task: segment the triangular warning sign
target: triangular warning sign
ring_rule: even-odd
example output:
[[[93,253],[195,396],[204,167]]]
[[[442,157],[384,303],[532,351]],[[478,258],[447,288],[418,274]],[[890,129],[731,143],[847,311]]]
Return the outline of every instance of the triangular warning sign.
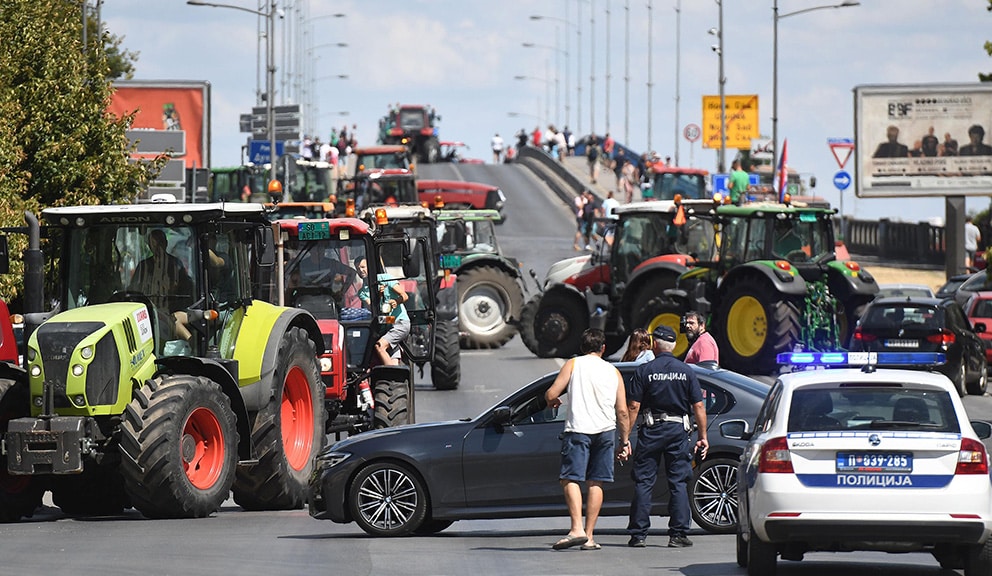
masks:
[[[827,141],[840,169],[843,169],[850,157],[854,149],[854,143],[849,140],[838,140]]]

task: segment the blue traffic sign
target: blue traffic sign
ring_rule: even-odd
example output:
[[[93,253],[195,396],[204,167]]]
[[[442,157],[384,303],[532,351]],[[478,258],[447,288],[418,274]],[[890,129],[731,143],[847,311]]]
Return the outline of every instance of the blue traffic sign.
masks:
[[[712,175],[712,193],[719,193],[725,195],[729,193],[729,174],[723,174],[717,173]]]
[[[834,175],[833,182],[835,186],[838,190],[842,191],[848,188],[852,181],[852,177],[848,172],[841,170]]]
[[[269,141],[251,140],[249,144],[249,161],[255,164],[263,164],[271,162],[271,146]],[[283,141],[276,141],[276,157],[284,155],[285,146]]]

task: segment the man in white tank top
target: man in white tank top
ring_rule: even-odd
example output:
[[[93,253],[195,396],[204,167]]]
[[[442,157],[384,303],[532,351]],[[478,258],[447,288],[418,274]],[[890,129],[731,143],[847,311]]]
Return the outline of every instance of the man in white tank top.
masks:
[[[630,429],[624,383],[618,370],[602,358],[605,348],[605,336],[602,330],[588,328],[582,335],[580,350],[583,355],[566,361],[545,396],[548,406],[556,408],[562,404],[560,396],[569,392],[569,401],[566,407],[565,433],[562,440],[562,458],[560,479],[571,520],[570,532],[551,547],[557,550],[578,546],[585,550],[598,550],[601,546],[593,539],[593,532],[603,500],[603,483],[613,481],[614,461],[618,456],[624,459],[630,455],[629,433]],[[579,482],[586,482],[588,489],[585,525],[582,519],[582,494]],[[615,449],[615,441],[620,443],[619,450]]]

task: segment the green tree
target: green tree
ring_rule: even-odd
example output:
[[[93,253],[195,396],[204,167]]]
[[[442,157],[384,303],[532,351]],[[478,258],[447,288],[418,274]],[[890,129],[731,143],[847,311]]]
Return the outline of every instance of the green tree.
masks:
[[[45,207],[67,205],[127,203],[147,184],[164,159],[145,166],[129,162],[131,147],[124,133],[132,118],[116,118],[107,113],[112,87],[103,36],[84,55],[79,2],[64,0],[3,0],[0,10],[0,38],[4,38],[0,58],[0,226],[22,226],[25,209],[38,213]],[[20,292],[20,273],[0,276],[0,297],[11,300]],[[16,261],[26,244],[19,235],[11,235],[12,272],[20,272],[20,262]]]
[[[983,73],[978,74],[980,82],[988,82],[992,81],[992,73],[987,74]],[[992,42],[986,40],[984,47],[986,53],[992,56]],[[992,0],[988,0],[987,10],[992,12]]]
[[[112,34],[103,27],[103,22],[99,20],[98,13],[90,6],[86,11],[87,15],[87,43],[90,48],[102,48],[108,70],[107,77],[112,80],[121,79],[132,79],[135,71],[135,65],[139,53],[126,50],[123,46],[123,38]],[[86,0],[88,5],[90,0]]]

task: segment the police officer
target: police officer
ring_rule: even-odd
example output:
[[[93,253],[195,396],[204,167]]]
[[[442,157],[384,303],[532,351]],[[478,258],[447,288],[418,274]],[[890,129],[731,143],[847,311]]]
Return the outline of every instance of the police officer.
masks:
[[[672,355],[676,340],[676,332],[671,328],[662,324],[652,332],[655,359],[638,367],[629,385],[627,397],[630,422],[634,421],[639,412],[643,412],[643,419],[638,431],[636,448],[633,455],[632,478],[634,482],[634,495],[631,503],[628,527],[630,547],[644,547],[650,523],[651,496],[661,461],[664,461],[670,496],[669,547],[678,548],[693,546],[686,535],[691,523],[688,492],[688,482],[692,473],[691,464],[692,453],[689,446],[689,414],[691,409],[698,425],[699,437],[696,448],[704,458],[708,449],[705,412],[699,383],[692,369]]]

